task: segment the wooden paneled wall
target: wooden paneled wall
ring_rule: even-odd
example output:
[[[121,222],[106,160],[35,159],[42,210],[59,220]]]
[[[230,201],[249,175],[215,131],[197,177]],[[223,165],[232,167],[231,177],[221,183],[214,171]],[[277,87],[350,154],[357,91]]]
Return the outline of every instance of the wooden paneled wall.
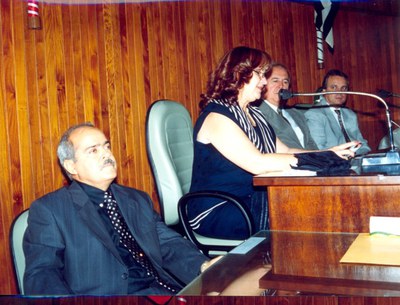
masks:
[[[146,155],[144,130],[146,111],[151,103],[159,99],[174,99],[185,105],[196,119],[198,98],[205,86],[208,74],[226,51],[237,45],[246,45],[266,50],[277,60],[286,64],[292,72],[294,91],[313,91],[318,87],[326,70],[333,67],[342,69],[350,75],[352,89],[369,92],[382,88],[399,92],[399,16],[384,5],[385,0],[374,1],[373,8],[382,7],[382,11],[364,9],[362,2],[359,6],[343,5],[337,16],[334,29],[335,45],[334,56],[325,49],[325,69],[317,68],[313,7],[308,3],[286,1],[212,0],[161,1],[113,4],[105,0],[103,4],[88,4],[76,5],[77,0],[65,0],[66,4],[40,3],[41,30],[27,29],[26,0],[0,0],[0,9],[0,244],[0,262],[2,273],[0,280],[0,295],[16,293],[8,244],[10,226],[15,216],[28,207],[34,199],[63,185],[65,181],[58,166],[55,151],[61,133],[71,125],[85,121],[92,121],[110,137],[119,165],[118,182],[147,191],[157,203],[153,180]],[[386,131],[382,129],[383,111],[377,102],[358,98],[349,98],[349,105],[358,112],[362,131],[373,148]],[[394,119],[399,119],[398,111],[393,111]],[[292,102],[311,102],[304,98]]]

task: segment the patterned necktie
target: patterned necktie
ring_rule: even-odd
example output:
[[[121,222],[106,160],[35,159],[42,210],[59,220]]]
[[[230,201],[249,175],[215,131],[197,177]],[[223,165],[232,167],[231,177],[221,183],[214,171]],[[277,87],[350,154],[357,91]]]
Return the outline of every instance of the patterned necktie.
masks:
[[[335,111],[338,117],[338,121],[343,134],[346,141],[346,142],[350,142],[351,141],[349,136],[345,128],[342,118],[340,109],[336,109],[333,111]]]
[[[175,293],[176,290],[163,283],[158,273],[152,264],[139,245],[133,237],[126,223],[119,210],[119,208],[115,200],[110,192],[105,192],[104,197],[104,203],[99,204],[102,208],[105,206],[107,214],[109,217],[114,228],[119,235],[120,239],[120,243],[130,252],[133,257],[146,271],[148,275],[154,277],[159,284],[165,288]]]
[[[281,108],[277,108],[277,111],[281,118],[282,117],[290,126],[289,120],[288,122],[287,118],[284,117],[286,116],[284,116]]]

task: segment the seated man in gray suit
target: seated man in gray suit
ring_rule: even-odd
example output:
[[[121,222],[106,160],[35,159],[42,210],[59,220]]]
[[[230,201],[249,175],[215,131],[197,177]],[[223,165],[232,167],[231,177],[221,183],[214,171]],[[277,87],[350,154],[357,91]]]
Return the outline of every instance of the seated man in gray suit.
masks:
[[[266,91],[263,97],[264,99],[259,108],[266,118],[268,122],[273,128],[278,138],[290,148],[313,150],[319,149],[312,138],[305,118],[303,112],[306,111],[294,108],[284,108],[278,92],[282,89],[289,89],[291,81],[289,71],[283,64],[276,63],[271,66],[271,70],[267,76],[267,80]]]
[[[71,180],[71,184],[46,195],[31,204],[28,220],[28,226],[24,237],[23,246],[26,259],[26,268],[24,278],[25,292],[29,295],[162,295],[174,295],[212,262],[206,257],[189,241],[167,227],[154,210],[149,196],[144,192],[114,183],[117,173],[116,162],[110,148],[110,144],[103,132],[88,123],[71,127],[65,132],[60,141],[57,152],[60,163]]]
[[[371,150],[366,139],[364,139],[359,129],[357,116],[355,112],[345,107],[347,96],[346,94],[330,94],[321,96],[320,101],[317,105],[307,111],[305,115],[311,134],[319,149],[323,149],[356,140],[362,144],[356,152],[357,155],[366,154]],[[325,76],[322,85],[322,92],[337,91],[348,91],[349,85],[349,80],[346,74],[339,70],[330,70]]]

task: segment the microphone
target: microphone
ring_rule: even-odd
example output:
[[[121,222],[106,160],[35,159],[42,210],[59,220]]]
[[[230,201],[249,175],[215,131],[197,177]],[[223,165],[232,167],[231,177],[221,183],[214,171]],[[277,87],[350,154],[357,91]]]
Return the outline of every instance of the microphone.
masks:
[[[400,94],[398,94],[391,92],[388,91],[383,89],[379,89],[378,91],[377,89],[377,95],[382,98],[396,97],[400,97]]]
[[[390,174],[400,174],[400,155],[394,144],[393,132],[392,127],[392,121],[390,115],[390,111],[388,106],[386,102],[380,96],[368,93],[351,91],[327,91],[308,93],[293,93],[286,89],[282,89],[279,91],[279,95],[282,100],[286,100],[295,96],[318,96],[332,94],[336,94],[359,95],[371,97],[376,99],[384,105],[386,114],[388,131],[389,138],[390,144],[390,149],[388,152],[384,153],[369,154],[361,157],[361,168],[363,172],[384,172]]]
[[[280,99],[283,100],[288,100],[288,99],[293,97],[294,96],[298,96],[298,94],[294,93],[293,93],[290,91],[286,89],[281,89],[279,92]]]

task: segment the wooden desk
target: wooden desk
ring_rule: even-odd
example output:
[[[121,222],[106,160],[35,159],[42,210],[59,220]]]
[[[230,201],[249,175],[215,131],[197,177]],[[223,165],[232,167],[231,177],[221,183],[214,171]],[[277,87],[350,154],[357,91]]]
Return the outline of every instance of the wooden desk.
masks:
[[[270,229],[275,230],[280,230],[326,232],[369,232],[369,216],[400,216],[400,176],[368,175],[355,175],[353,176],[327,177],[265,177],[257,176],[253,179],[254,185],[267,187],[268,193],[270,220]]]
[[[208,269],[183,290],[178,295],[205,295],[215,292],[223,291],[236,280],[248,272],[257,268],[262,268],[266,261],[266,257],[271,258],[272,270],[260,278],[250,279],[255,286],[265,289],[277,289],[274,295],[279,295],[279,291],[284,291],[288,295],[311,295],[372,296],[378,297],[387,296],[400,296],[400,266],[385,266],[361,264],[340,263],[340,259],[346,252],[358,234],[354,233],[334,233],[287,231],[264,231],[256,234],[257,238],[263,237],[262,242],[244,254],[237,254],[229,253],[214,265]],[[239,285],[238,296],[242,293]]]

